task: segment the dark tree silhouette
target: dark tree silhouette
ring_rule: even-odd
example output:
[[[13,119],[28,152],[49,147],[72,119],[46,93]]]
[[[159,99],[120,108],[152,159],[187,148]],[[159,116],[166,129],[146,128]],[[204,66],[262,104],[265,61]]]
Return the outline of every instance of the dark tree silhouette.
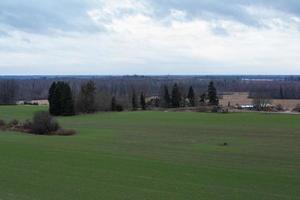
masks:
[[[133,90],[132,95],[132,110],[135,110],[133,111],[137,110],[138,106],[136,94],[135,90]]]
[[[189,89],[188,96],[187,97],[189,100],[190,106],[194,107],[195,105],[195,95],[193,87],[191,86]]]
[[[212,105],[217,105],[219,104],[219,100],[217,96],[217,91],[214,85],[214,82],[211,81],[209,84],[208,89],[208,96],[209,104]]]
[[[169,90],[167,86],[164,86],[163,102],[163,107],[168,108],[170,107],[171,103],[171,98],[169,92]]]
[[[181,95],[180,90],[177,84],[174,84],[172,91],[172,106],[173,108],[177,108],[180,107],[181,99]]]
[[[48,101],[49,99],[49,110],[52,115],[62,115],[67,116],[76,114],[75,113],[74,108],[74,104],[73,95],[70,87],[67,83],[58,81],[60,82],[54,82],[51,86],[49,90]]]
[[[92,113],[96,111],[96,87],[94,82],[92,81],[87,82],[87,83],[82,85],[80,91],[78,99],[77,106],[79,111],[85,113]]]
[[[140,102],[142,110],[146,110],[146,102],[144,93],[141,93],[140,100]]]

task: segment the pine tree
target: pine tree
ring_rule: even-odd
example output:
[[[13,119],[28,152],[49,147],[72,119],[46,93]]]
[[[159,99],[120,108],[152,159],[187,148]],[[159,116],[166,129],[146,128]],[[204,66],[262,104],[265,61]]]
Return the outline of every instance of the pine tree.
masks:
[[[189,100],[190,106],[193,107],[195,106],[195,95],[192,85],[189,89],[188,96],[187,96]]]
[[[217,91],[215,87],[213,82],[212,81],[209,83],[208,90],[208,98],[210,105],[218,105],[219,103],[219,101],[217,95]]]
[[[137,110],[138,106],[136,94],[134,89],[133,91],[132,96],[132,110],[135,110],[133,111]]]
[[[146,103],[144,93],[141,93],[140,100],[140,102],[142,110],[146,110]]]
[[[172,106],[173,108],[177,108],[180,107],[181,99],[181,94],[179,88],[177,84],[174,84],[172,91]]]
[[[68,83],[62,82],[60,88],[61,86],[61,112],[60,114],[64,116],[70,116],[75,114],[74,105],[74,101],[72,91]]]
[[[49,112],[51,115],[55,115],[57,113],[56,109],[57,111],[56,104],[54,102],[55,96],[56,82],[53,82],[49,90],[48,98],[49,106]]]
[[[67,83],[63,82],[54,82],[51,86],[49,90],[48,101],[49,99],[49,112],[53,115],[73,115],[75,114],[74,109],[74,104],[72,92],[70,87]]]
[[[163,99],[164,103],[163,101],[163,105],[165,108],[169,108],[171,104],[171,100],[168,88],[167,86],[164,86],[164,92]]]
[[[92,113],[96,111],[96,87],[94,82],[92,81],[90,81],[85,84],[82,85],[80,91],[78,101],[78,110],[81,112],[88,113]]]

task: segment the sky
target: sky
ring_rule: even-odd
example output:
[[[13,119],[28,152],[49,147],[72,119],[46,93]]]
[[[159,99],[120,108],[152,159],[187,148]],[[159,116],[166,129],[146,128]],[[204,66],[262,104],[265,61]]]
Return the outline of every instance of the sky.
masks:
[[[152,75],[195,75],[264,74],[276,75],[282,74],[289,75],[300,74],[300,0],[294,0],[25,0],[0,0],[0,75]]]

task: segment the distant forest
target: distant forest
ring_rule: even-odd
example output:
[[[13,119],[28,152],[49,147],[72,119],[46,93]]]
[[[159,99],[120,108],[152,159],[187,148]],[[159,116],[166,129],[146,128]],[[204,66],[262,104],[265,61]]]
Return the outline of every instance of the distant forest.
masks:
[[[54,81],[63,81],[69,84],[74,95],[79,93],[81,85],[91,80],[95,83],[97,90],[97,98],[99,102],[103,101],[103,104],[110,104],[112,97],[116,97],[124,105],[130,105],[132,93],[139,94],[143,93],[147,99],[147,97],[161,96],[165,87],[170,88],[176,83],[184,97],[188,95],[189,87],[193,87],[197,100],[205,92],[210,81],[214,81],[214,83],[219,95],[232,92],[249,92],[250,97],[254,97],[260,95],[274,99],[300,99],[300,76],[18,76],[4,76],[0,78],[0,104],[9,104],[14,101],[21,100],[27,100],[48,99],[49,88]]]

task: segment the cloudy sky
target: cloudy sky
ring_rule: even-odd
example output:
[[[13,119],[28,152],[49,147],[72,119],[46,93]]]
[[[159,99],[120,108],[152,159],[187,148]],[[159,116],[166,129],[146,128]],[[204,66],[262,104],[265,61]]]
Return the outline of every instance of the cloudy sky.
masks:
[[[0,75],[28,75],[32,74],[66,75],[113,75],[136,74],[154,75],[161,74],[285,74],[300,74],[300,0],[294,0],[25,0],[0,0]]]

